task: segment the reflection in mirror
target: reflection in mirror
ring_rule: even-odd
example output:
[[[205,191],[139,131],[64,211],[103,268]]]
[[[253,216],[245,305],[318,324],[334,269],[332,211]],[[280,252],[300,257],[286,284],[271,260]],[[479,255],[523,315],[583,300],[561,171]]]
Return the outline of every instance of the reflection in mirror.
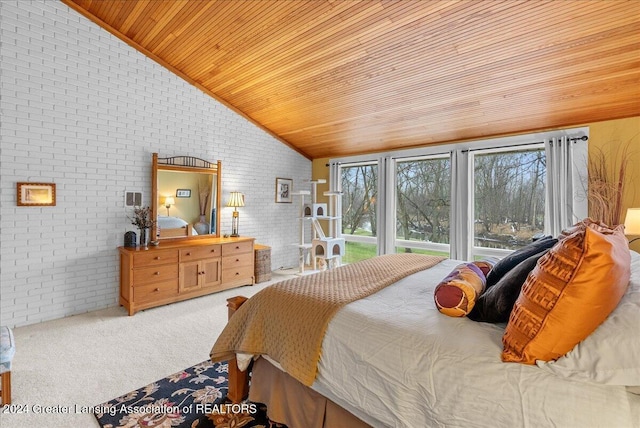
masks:
[[[153,177],[154,188],[153,197],[154,201],[152,209],[157,216],[156,236],[160,239],[218,235],[219,222],[220,184],[220,161],[216,164],[192,157],[157,158],[157,154],[154,154]]]
[[[166,212],[159,211],[158,220],[161,229],[184,226],[188,224],[192,225],[198,235],[215,233],[215,207],[212,208],[212,198],[216,191],[212,174],[206,174],[177,171],[168,171],[158,170],[158,193],[160,205],[167,206],[166,201],[170,198],[174,200],[170,210],[166,208]]]

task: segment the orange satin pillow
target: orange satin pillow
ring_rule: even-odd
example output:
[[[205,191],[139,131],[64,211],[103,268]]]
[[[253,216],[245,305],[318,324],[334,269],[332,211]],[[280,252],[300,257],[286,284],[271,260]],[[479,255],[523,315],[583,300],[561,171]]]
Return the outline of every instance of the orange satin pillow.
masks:
[[[597,328],[615,308],[627,289],[630,276],[630,255],[628,245],[621,225],[613,229],[587,219],[541,258],[525,282],[510,317],[503,339],[502,361],[532,364],[537,360],[548,361],[556,359],[565,354]]]

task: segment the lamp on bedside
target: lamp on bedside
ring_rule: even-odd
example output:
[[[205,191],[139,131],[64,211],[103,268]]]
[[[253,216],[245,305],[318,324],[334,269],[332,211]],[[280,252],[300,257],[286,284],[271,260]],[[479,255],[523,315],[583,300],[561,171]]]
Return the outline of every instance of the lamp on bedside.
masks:
[[[239,207],[244,207],[244,196],[241,192],[230,192],[230,197],[227,204],[227,207],[232,207],[234,208],[232,220],[232,230],[231,237],[239,237],[238,231],[239,219],[239,213],[236,208]]]
[[[167,216],[169,216],[169,210],[171,206],[175,204],[175,201],[173,197],[169,196],[165,198],[165,200],[164,204],[167,210]]]
[[[632,236],[640,236],[640,208],[628,208],[627,212],[624,225],[625,229],[625,235]],[[631,240],[629,243],[631,243],[639,239],[640,237]]]

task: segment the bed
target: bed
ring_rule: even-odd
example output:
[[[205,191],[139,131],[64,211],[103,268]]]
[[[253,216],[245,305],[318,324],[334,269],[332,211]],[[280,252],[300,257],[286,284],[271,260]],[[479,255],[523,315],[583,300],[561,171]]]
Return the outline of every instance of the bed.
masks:
[[[465,317],[448,317],[439,312],[434,303],[434,288],[461,263],[456,260],[444,260],[431,267],[409,274],[372,294],[342,306],[331,318],[323,336],[316,374],[310,386],[284,372],[288,370],[273,355],[236,349],[237,362],[244,368],[253,358],[253,371],[249,399],[267,403],[270,418],[291,427],[339,426],[410,427],[527,426],[640,427],[640,308],[640,255],[625,248],[629,272],[621,298],[604,322],[563,357],[547,362],[538,361],[533,365],[502,361],[506,323],[475,322]],[[243,374],[230,362],[230,397],[236,394],[244,395],[242,383]],[[212,358],[220,357],[219,338],[212,350]],[[231,300],[236,308],[243,300]]]
[[[160,236],[161,238],[189,236],[198,235],[197,231],[193,227],[193,226],[182,219],[178,217],[159,215],[157,223],[160,231]]]

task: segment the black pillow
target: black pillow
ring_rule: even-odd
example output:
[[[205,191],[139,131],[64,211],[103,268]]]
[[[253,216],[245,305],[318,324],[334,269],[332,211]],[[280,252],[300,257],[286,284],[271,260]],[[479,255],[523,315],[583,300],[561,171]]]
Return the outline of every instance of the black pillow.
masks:
[[[540,252],[532,256],[523,261],[505,275],[492,287],[484,292],[478,299],[468,317],[474,321],[495,323],[502,322],[507,322],[514,305],[520,293],[522,287],[528,275],[534,268],[539,258],[548,252],[550,249],[545,249]]]
[[[550,236],[537,240],[515,251],[497,262],[488,274],[487,277],[486,287],[487,289],[495,284],[506,274],[513,268],[521,262],[545,249],[549,249],[559,241],[555,238]]]

